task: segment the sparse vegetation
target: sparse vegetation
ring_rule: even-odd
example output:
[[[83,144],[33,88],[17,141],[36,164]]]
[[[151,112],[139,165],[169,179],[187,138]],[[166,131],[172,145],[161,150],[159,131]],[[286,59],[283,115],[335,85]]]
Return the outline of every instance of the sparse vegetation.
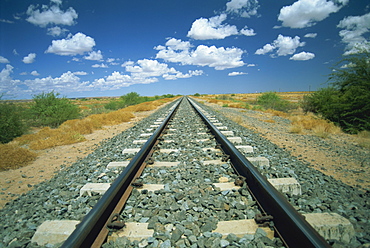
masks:
[[[370,52],[364,52],[351,55],[346,57],[337,64],[337,68],[332,72],[329,78],[331,82],[331,86],[320,90],[310,95],[305,97],[302,105],[304,110],[319,114],[325,118],[338,124],[345,131],[351,133],[356,133],[365,130],[370,131],[370,59]]]
[[[264,93],[260,96],[257,99],[256,103],[266,109],[271,109],[281,111],[287,111],[292,108],[291,104],[286,100],[283,99],[278,95],[274,92],[267,92],[265,93]]]
[[[75,119],[79,117],[79,110],[77,106],[73,104],[70,100],[64,97],[62,98],[58,98],[59,94],[52,92],[47,93],[42,93],[33,97],[33,103],[30,108],[29,111],[30,116],[29,121],[32,121],[33,126],[44,126],[57,127],[66,120]]]
[[[116,110],[127,107],[132,105],[136,105],[145,102],[153,101],[166,98],[172,98],[175,96],[171,94],[168,94],[160,96],[149,97],[145,96],[141,96],[137,93],[135,92],[131,92],[122,96],[117,100],[113,100],[109,102],[109,103],[105,105],[105,108],[111,110]]]
[[[0,171],[19,168],[32,161],[37,157],[36,153],[24,148],[18,146],[13,144],[0,144]]]
[[[16,104],[5,102],[0,102],[0,143],[7,143],[9,142],[15,138],[24,134],[27,130],[26,126],[23,121],[22,114],[23,116],[22,109],[15,105]]]
[[[46,126],[35,132],[30,134],[23,135],[14,139],[10,144],[0,145],[0,170],[14,169],[15,168],[21,167],[34,160],[37,154],[31,150],[41,150],[63,145],[72,144],[86,140],[85,139],[84,135],[92,133],[95,130],[101,129],[105,126],[114,125],[129,121],[136,116],[132,112],[148,111],[152,110],[165,103],[174,99],[157,97],[161,99],[147,103],[138,104],[114,111],[98,114],[93,114],[81,119],[75,119],[67,120],[60,124],[57,128],[53,128]],[[101,106],[102,99],[88,100],[79,99],[74,106],[78,109],[87,109],[80,106],[87,106],[83,105],[82,102],[90,104],[91,101],[98,101],[92,106]],[[57,94],[51,93],[53,94],[42,94],[41,98],[51,98],[51,102],[55,101]],[[38,109],[47,109],[44,103],[40,105]],[[7,131],[1,130],[1,135]],[[69,99],[68,104],[72,102]],[[1,108],[0,111],[1,111],[5,108]],[[63,114],[66,112],[60,112]],[[55,118],[58,120],[61,118]],[[13,107],[13,105],[8,105]]]

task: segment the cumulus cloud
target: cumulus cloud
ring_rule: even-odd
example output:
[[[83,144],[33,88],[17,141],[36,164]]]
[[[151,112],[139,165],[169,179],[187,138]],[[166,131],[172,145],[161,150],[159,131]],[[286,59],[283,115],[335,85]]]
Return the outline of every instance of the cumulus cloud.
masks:
[[[27,64],[33,63],[35,61],[36,55],[35,53],[32,53],[28,54],[28,55],[24,57],[22,61]]]
[[[253,29],[248,29],[247,26],[245,27],[241,30],[240,31],[241,34],[247,36],[255,36],[256,34]]]
[[[79,32],[72,36],[71,34],[65,39],[57,40],[53,40],[52,43],[45,52],[46,53],[54,53],[60,55],[73,56],[79,54],[83,54],[83,53],[91,51],[92,49],[95,45],[95,40],[91,37],[87,36],[84,34]]]
[[[40,74],[35,70],[30,73],[30,74],[34,76],[39,76]]]
[[[108,68],[108,65],[103,63],[99,64],[95,64],[91,66],[94,68]]]
[[[59,26],[54,26],[56,27],[48,28],[47,31],[48,31],[47,34],[55,37],[64,35],[65,33],[69,31],[68,29],[57,27]]]
[[[279,34],[277,39],[272,42],[274,43],[264,45],[263,48],[256,50],[255,54],[259,55],[263,55],[265,54],[276,50],[276,54],[272,55],[273,56],[284,56],[289,55],[294,53],[298,47],[301,47],[305,45],[305,42],[300,42],[300,37],[296,36],[293,38],[288,36],[284,36],[280,34]]]
[[[300,52],[302,53],[295,54],[289,59],[292,60],[297,60],[304,61],[312,59],[315,57],[315,54],[308,52]]]
[[[51,6],[43,5],[42,4],[41,9],[38,9],[39,6],[31,5],[28,8],[26,13],[29,17],[25,20],[33,24],[41,27],[45,27],[50,24],[61,25],[66,25],[70,26],[75,24],[75,20],[78,16],[77,12],[71,7],[64,11],[60,9],[59,4],[56,4]]]
[[[208,19],[204,18],[200,18],[194,21],[190,30],[187,35],[188,37],[199,40],[216,39],[223,39],[229,36],[238,34],[238,31],[235,25],[230,25],[222,24],[222,22],[226,20],[227,16],[226,14],[220,14],[222,15],[212,17]]]
[[[339,11],[346,3],[347,5],[348,0],[340,0],[336,1],[324,0],[299,0],[288,6],[284,6],[280,11],[278,18],[279,21],[282,21],[282,25],[286,27],[295,28],[303,28],[312,26],[316,24],[316,22],[321,21],[328,17],[332,13]]]
[[[249,73],[241,72],[232,72],[228,74],[228,76],[232,76],[245,75]]]
[[[98,52],[94,51],[90,52],[87,56],[84,57],[84,59],[89,60],[101,61],[103,58],[103,56],[100,50],[96,51]]]
[[[180,63],[183,65],[187,65],[206,66],[215,68],[217,70],[221,70],[243,66],[245,63],[243,62],[241,57],[244,52],[238,48],[227,48],[221,47],[200,45],[194,49],[191,49],[192,45],[188,42],[172,38],[166,42],[166,46],[158,46],[154,48],[159,50],[155,58],[165,59],[163,60],[176,63]]]
[[[54,78],[50,76],[43,78],[38,78],[31,80],[25,80],[24,83],[28,88],[32,92],[40,92],[54,90],[58,92],[73,92],[85,90],[87,89],[88,82],[81,82],[80,78],[71,72],[69,71],[64,73],[59,77]]]
[[[20,82],[20,80],[13,80],[11,76],[14,67],[8,64],[0,71],[0,92],[7,94],[13,94],[17,91],[20,90],[18,86],[18,85]]]
[[[303,36],[306,38],[316,38],[317,34],[318,33],[307,33],[307,34]]]
[[[174,67],[169,68],[167,64],[158,62],[157,60],[144,59],[142,60],[138,60],[136,64],[134,63],[127,63],[125,66],[126,71],[131,73],[131,77],[136,80],[147,79],[153,77],[157,77],[161,76],[167,80],[174,80],[178,78],[188,78],[194,76],[199,76],[204,72],[200,70],[192,71],[187,72],[189,73],[184,74],[180,72],[173,68]]]
[[[72,73],[75,75],[87,75],[88,73],[84,71],[77,71]]]
[[[370,51],[370,44],[369,39],[364,38],[364,34],[365,34],[370,32],[370,13],[360,16],[349,16],[340,21],[337,27],[343,29],[338,33],[342,38],[342,42],[347,43],[345,55],[356,53],[361,49]]]
[[[2,56],[0,56],[0,63],[10,63],[8,59]]]
[[[230,0],[232,1],[226,3],[226,10],[227,12],[236,14],[242,17],[250,17],[257,14],[257,10],[259,6],[257,0]]]

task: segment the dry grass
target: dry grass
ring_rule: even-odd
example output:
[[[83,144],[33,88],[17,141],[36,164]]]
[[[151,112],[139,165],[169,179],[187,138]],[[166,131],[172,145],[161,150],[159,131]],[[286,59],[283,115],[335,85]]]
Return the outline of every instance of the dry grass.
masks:
[[[338,127],[333,123],[323,119],[321,119],[311,114],[307,115],[296,115],[292,116],[289,118],[292,122],[292,127],[288,130],[293,133],[301,133],[304,131],[302,130],[307,130],[311,131],[314,135],[322,138],[326,138],[331,134],[337,134],[341,133],[341,129]]]
[[[91,115],[83,119],[79,119],[69,120],[65,122],[56,129],[45,127],[34,133],[21,136],[13,140],[10,144],[0,145],[0,170],[4,170],[18,168],[26,165],[35,159],[37,155],[32,150],[42,150],[62,145],[66,145],[84,141],[85,139],[84,134],[90,134],[95,130],[101,129],[105,126],[117,125],[121,123],[129,121],[136,116],[132,112],[139,112],[153,110],[164,103],[175,100],[172,98],[167,99],[162,99],[150,102],[143,103],[108,113],[96,114]],[[88,103],[101,103],[103,100],[92,100]],[[81,105],[81,108],[85,109],[87,108]],[[24,148],[20,146],[28,147],[29,149]],[[86,104],[86,100],[81,102]]]
[[[265,112],[272,114],[274,116],[284,117],[285,118],[289,116],[290,115],[286,113],[281,111],[271,109],[267,109]]]
[[[12,144],[0,144],[0,171],[19,168],[30,162],[32,162],[37,157],[36,153],[24,148],[22,148],[16,145]]]
[[[356,140],[359,145],[365,148],[370,149],[370,132],[368,131],[363,131],[359,132],[356,136]]]

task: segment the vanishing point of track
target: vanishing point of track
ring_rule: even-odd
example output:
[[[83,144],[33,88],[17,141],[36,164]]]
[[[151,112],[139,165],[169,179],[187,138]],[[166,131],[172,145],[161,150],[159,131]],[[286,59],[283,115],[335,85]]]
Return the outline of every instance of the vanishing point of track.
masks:
[[[293,247],[330,247],[327,243],[288,202],[285,197],[271,185],[220,130],[216,119],[210,115],[192,100],[185,97],[177,101],[170,109],[166,116],[160,119],[161,123],[156,125],[148,140],[143,144],[141,148],[131,160],[127,166],[93,208],[84,218],[74,231],[64,243],[62,247],[88,247],[92,246],[99,247],[105,242],[110,230],[123,227],[125,223],[120,219],[125,217],[125,203],[130,200],[130,193],[138,190],[134,188],[140,187],[142,183],[146,183],[145,175],[145,167],[158,159],[156,155],[161,154],[159,150],[166,150],[167,146],[177,145],[177,149],[171,148],[167,154],[161,157],[171,156],[178,153],[185,149],[197,149],[197,144],[205,144],[205,147],[198,147],[204,154],[208,154],[208,160],[221,159],[230,166],[235,175],[229,175],[230,179],[236,180],[239,185],[247,189],[260,208],[256,211],[260,219],[264,220],[275,232],[275,236],[280,238],[287,245]],[[171,137],[171,131],[177,133],[175,122],[187,122],[187,125],[197,127],[186,131],[182,130],[180,136],[188,137],[194,134],[200,137],[189,144],[182,144],[178,138]],[[179,166],[184,172],[191,171],[193,167],[186,168],[184,161],[180,161]],[[189,115],[192,111],[194,116],[187,119],[181,115],[185,112]],[[205,174],[212,164],[204,166]],[[177,180],[187,176],[176,175]],[[192,191],[184,188],[182,194]],[[218,217],[216,212],[209,215]],[[187,215],[187,208],[185,208],[183,214]],[[208,146],[216,143],[215,147]],[[198,206],[191,209],[198,209]],[[218,149],[215,153],[213,149]],[[191,158],[181,158],[186,160]],[[209,183],[209,178],[205,184]]]

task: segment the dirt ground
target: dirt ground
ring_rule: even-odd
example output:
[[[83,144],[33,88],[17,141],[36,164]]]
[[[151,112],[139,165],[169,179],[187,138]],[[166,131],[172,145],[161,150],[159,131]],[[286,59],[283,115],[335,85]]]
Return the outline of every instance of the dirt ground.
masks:
[[[69,145],[66,145],[44,150],[42,150],[36,160],[28,166],[13,170],[4,171],[0,172],[0,208],[4,207],[6,203],[16,198],[32,189],[33,185],[39,184],[43,181],[51,179],[59,170],[62,165],[70,166],[79,159],[85,157],[89,154],[94,151],[100,142],[105,139],[111,138],[129,128],[133,126],[139,121],[153,113],[155,111],[147,111],[135,113],[136,117],[129,122],[117,125],[104,127],[104,129],[95,131],[91,134],[85,135],[86,141]]]
[[[357,146],[355,138],[348,134],[330,134],[328,138],[324,139],[313,139],[311,134],[307,132],[304,134],[293,134],[289,132],[290,125],[288,125],[284,122],[280,123],[276,122],[272,123],[266,123],[266,120],[273,118],[272,114],[260,112],[252,113],[248,112],[248,117],[252,117],[253,121],[249,122],[244,120],[240,124],[259,133],[265,138],[281,148],[287,151],[291,154],[315,169],[344,183],[364,191],[370,190],[370,150]],[[226,116],[232,120],[235,119],[234,116],[226,114]],[[206,104],[210,105],[216,106],[212,104]],[[241,112],[240,115],[245,114]]]

